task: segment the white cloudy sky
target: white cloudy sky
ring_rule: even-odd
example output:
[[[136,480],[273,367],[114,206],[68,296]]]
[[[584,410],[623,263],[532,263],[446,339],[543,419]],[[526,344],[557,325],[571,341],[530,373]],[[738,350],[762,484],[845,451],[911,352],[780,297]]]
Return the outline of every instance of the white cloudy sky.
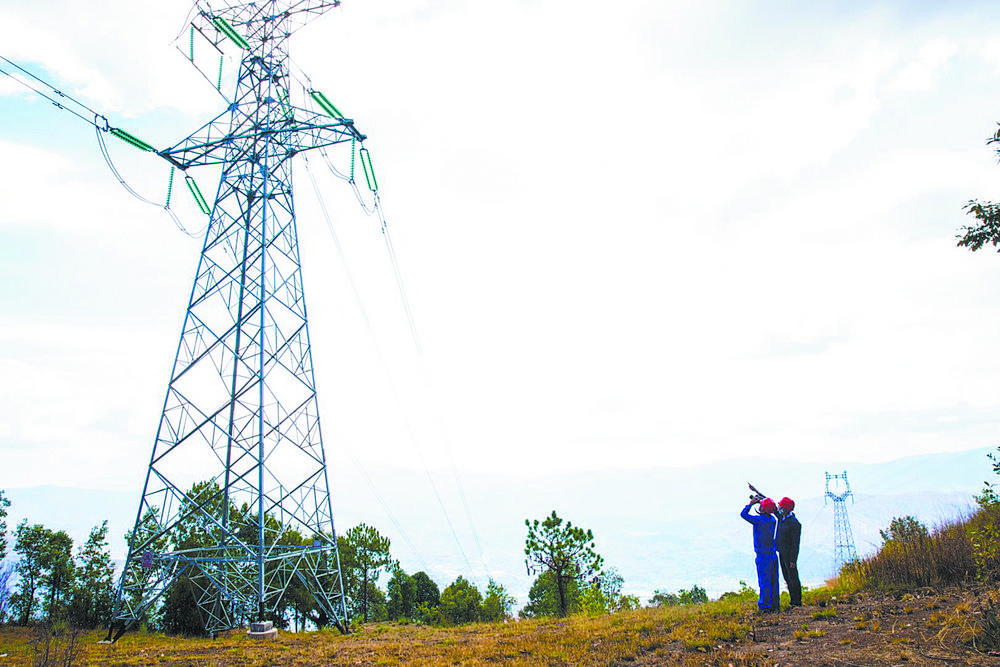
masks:
[[[363,214],[342,182],[316,174],[346,258],[345,266],[323,221],[303,162],[297,165],[299,217],[324,431],[331,460],[508,472],[696,463],[762,450],[805,460],[876,460],[993,445],[1000,415],[999,256],[954,247],[966,200],[1000,198],[1000,167],[985,141],[1000,119],[1000,22],[991,3],[812,3],[523,0],[505,3],[347,0],[292,41],[295,63],[366,133],[423,354],[416,354],[376,220]],[[179,232],[165,212],[132,199],[105,167],[92,127],[1,77],[0,102],[0,488],[46,483],[128,490],[142,481],[201,244]],[[89,3],[39,0],[0,5],[0,52],[159,148],[175,143],[222,108],[172,45],[191,6],[179,0]],[[169,171],[159,159],[113,144],[125,180],[150,199],[163,201]]]

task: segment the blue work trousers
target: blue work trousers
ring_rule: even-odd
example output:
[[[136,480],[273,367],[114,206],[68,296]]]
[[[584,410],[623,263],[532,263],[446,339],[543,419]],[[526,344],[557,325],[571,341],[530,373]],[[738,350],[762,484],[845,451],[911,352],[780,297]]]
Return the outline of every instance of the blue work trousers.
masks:
[[[778,571],[778,558],[776,552],[757,553],[755,560],[757,572],[759,592],[758,608],[762,611],[779,611],[780,605]]]

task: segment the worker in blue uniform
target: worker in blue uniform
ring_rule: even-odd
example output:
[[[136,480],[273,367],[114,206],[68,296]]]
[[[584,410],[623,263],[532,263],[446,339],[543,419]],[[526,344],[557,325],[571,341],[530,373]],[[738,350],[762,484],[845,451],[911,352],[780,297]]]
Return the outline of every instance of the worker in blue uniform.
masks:
[[[777,523],[774,514],[777,508],[773,500],[752,495],[750,501],[743,509],[740,516],[753,525],[753,541],[759,591],[758,609],[762,612],[777,612],[780,608],[778,576],[778,559],[775,539]],[[755,504],[759,504],[758,514],[751,514],[751,509]]]

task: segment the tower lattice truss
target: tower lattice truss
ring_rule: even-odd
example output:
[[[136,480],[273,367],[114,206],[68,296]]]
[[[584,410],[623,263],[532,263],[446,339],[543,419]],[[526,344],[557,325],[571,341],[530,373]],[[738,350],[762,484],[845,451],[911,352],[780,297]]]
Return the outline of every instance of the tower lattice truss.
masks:
[[[844,564],[858,560],[857,554],[846,504],[846,500],[849,496],[853,500],[853,495],[850,489],[846,471],[841,475],[831,475],[826,472],[826,489],[825,498],[832,498],[834,509],[834,561],[836,570],[839,571]],[[831,492],[830,487],[831,481],[844,483],[842,493]]]
[[[158,153],[182,170],[205,165],[221,166],[221,177],[186,313],[127,558],[117,592],[113,621],[119,635],[143,617],[180,578],[190,582],[207,630],[213,633],[272,615],[289,592],[311,596],[324,620],[346,631],[347,621],[314,376],[292,189],[292,157],[302,151],[347,143],[353,148],[364,139],[348,118],[291,106],[288,39],[297,28],[338,3],[305,0],[297,3],[268,1],[209,8],[196,5],[190,31],[221,52],[236,46],[238,62],[235,91],[225,112],[176,145]]]

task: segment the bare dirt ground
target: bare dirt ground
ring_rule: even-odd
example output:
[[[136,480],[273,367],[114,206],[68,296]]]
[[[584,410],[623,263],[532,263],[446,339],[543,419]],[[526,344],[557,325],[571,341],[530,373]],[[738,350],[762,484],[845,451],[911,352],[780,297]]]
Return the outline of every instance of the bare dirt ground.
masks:
[[[754,615],[748,640],[705,651],[703,664],[733,665],[850,666],[915,665],[1000,665],[1000,651],[977,648],[973,638],[975,630],[982,627],[983,615],[991,611],[982,604],[990,594],[984,589],[953,589],[941,592],[927,589],[895,595],[876,593],[855,593],[840,599],[833,598],[823,606],[808,606],[781,610],[778,614]],[[639,657],[637,664],[691,663],[690,654],[675,653],[669,657],[661,654]]]

